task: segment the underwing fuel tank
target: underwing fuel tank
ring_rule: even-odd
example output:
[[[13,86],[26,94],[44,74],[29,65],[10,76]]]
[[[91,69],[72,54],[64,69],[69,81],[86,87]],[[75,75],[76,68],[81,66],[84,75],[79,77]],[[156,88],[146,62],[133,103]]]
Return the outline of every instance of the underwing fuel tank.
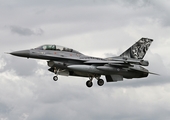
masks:
[[[67,67],[70,69],[76,71],[86,72],[90,72],[98,74],[103,74],[103,72],[116,72],[121,70],[113,67],[101,66],[86,65],[71,65]]]
[[[71,70],[85,72],[89,72],[98,74],[102,74],[102,71],[99,70],[95,67],[97,66],[87,65],[70,65],[67,67]]]
[[[120,71],[120,69],[118,68],[106,66],[99,66],[96,68],[103,71],[111,72],[115,71],[113,72]]]

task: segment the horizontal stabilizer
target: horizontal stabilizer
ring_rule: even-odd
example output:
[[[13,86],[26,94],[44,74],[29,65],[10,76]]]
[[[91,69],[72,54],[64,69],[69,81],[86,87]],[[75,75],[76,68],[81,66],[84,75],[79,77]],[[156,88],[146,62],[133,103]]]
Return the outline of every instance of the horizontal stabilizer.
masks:
[[[150,72],[146,69],[140,66],[136,66],[134,67],[130,67],[131,70],[133,70],[146,73],[155,75],[159,75],[159,74],[151,72]]]
[[[160,74],[149,72],[147,73],[151,74],[160,76]]]

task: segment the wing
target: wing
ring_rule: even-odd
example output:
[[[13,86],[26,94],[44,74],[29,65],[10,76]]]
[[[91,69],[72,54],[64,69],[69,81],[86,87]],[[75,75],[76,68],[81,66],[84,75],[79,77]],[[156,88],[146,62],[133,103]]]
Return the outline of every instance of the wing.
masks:
[[[90,64],[107,64],[116,66],[120,66],[124,65],[127,66],[128,65],[129,67],[130,64],[134,64],[138,65],[147,66],[149,65],[149,62],[145,60],[134,59],[130,58],[126,59],[117,57],[113,58],[112,57],[110,61],[109,59],[103,60],[92,60],[86,61],[83,63]]]

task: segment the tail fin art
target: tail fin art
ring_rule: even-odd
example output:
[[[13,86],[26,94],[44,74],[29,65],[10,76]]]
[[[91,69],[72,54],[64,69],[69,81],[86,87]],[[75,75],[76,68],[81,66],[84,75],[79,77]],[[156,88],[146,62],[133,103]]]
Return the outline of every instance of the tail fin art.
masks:
[[[153,39],[146,38],[142,38],[138,41],[124,52],[120,55],[120,57],[127,58],[142,59],[143,59],[146,53],[149,48],[149,47],[153,41]]]

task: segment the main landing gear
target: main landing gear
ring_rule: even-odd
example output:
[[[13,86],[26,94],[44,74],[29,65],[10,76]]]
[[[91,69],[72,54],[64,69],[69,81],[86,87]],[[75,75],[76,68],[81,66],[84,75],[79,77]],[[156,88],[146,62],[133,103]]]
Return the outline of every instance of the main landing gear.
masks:
[[[104,85],[104,80],[102,79],[99,78],[101,77],[96,77],[97,81],[97,84],[100,86]],[[89,79],[86,83],[87,88],[88,87],[92,87],[93,85],[93,81],[92,83],[93,77],[90,77],[90,81]]]
[[[89,77],[89,80],[86,82],[86,86],[90,88],[91,87],[93,86],[93,81],[92,83],[93,79],[94,78],[96,78],[98,86],[99,85],[100,86],[104,85],[104,80],[99,77],[101,76],[95,76],[97,77]],[[57,81],[58,79],[58,74],[60,70],[61,69],[58,69],[54,67],[54,71],[52,71],[56,74],[55,75],[53,78],[54,81]]]

